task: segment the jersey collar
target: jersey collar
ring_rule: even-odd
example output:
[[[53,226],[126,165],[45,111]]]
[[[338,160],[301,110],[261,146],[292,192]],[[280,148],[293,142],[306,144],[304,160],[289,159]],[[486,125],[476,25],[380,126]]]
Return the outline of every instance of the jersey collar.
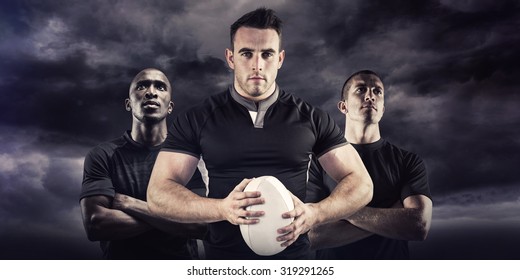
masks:
[[[229,90],[233,99],[240,104],[245,107],[250,111],[258,112],[263,111],[267,111],[271,105],[275,103],[278,98],[279,94],[279,89],[277,85],[276,86],[274,93],[272,94],[267,98],[258,102],[255,102],[245,98],[240,95],[236,90],[232,84],[229,88]]]

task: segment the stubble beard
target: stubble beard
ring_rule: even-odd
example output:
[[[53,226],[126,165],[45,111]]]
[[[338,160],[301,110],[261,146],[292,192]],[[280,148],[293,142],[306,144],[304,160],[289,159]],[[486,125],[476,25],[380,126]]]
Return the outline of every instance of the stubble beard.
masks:
[[[254,98],[260,97],[266,93],[266,89],[265,88],[262,92],[263,87],[260,85],[253,85],[252,87],[248,87],[246,82],[246,84],[245,85],[239,84],[240,88],[246,93],[246,95],[251,97]]]

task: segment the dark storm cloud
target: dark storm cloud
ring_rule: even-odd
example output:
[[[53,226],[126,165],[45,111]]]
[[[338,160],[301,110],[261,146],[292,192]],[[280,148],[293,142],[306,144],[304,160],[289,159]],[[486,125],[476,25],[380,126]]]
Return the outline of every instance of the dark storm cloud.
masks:
[[[518,182],[514,169],[520,162],[519,158],[510,156],[512,151],[519,152],[518,138],[520,134],[515,128],[520,124],[520,114],[516,108],[519,103],[517,78],[520,73],[517,63],[520,59],[520,55],[515,50],[520,43],[520,35],[516,30],[520,23],[518,16],[519,7],[516,1],[507,1],[495,5],[488,1],[470,1],[463,4],[446,1],[397,1],[344,2],[339,0],[333,4],[329,2],[317,2],[304,14],[310,23],[305,26],[297,26],[298,30],[312,30],[313,33],[303,31],[304,37],[289,43],[289,47],[303,59],[307,53],[309,63],[301,62],[293,69],[285,69],[295,80],[300,75],[307,78],[302,80],[315,81],[307,91],[308,82],[297,90],[338,117],[334,102],[319,96],[324,94],[331,95],[336,99],[345,77],[359,69],[372,69],[382,74],[387,90],[386,114],[382,123],[383,136],[423,156],[429,167],[434,194],[442,195],[456,189],[467,189],[490,186],[498,187]]]
[[[91,249],[82,229],[77,200],[81,178],[83,157],[89,149],[98,143],[118,136],[131,125],[130,115],[123,106],[131,79],[144,67],[156,67],[163,70],[173,83],[174,115],[207,96],[223,90],[230,84],[232,77],[224,60],[224,49],[229,46],[229,25],[239,16],[262,5],[275,9],[285,23],[283,39],[286,59],[277,79],[279,85],[327,111],[343,126],[345,117],[335,109],[339,92],[346,77],[359,69],[371,69],[381,74],[385,82],[386,110],[381,124],[383,136],[396,144],[419,154],[426,162],[435,203],[434,217],[444,229],[457,222],[489,221],[503,214],[501,221],[519,222],[507,212],[518,211],[519,184],[515,168],[520,165],[520,145],[519,76],[520,14],[518,1],[264,1],[217,1],[11,1],[1,4],[0,85],[3,89],[0,104],[0,193],[0,232],[2,239],[22,243],[8,231],[17,232],[25,238],[32,231],[45,233],[40,241],[51,242],[53,235],[68,241],[72,250]],[[494,209],[493,213],[484,213],[482,206]],[[19,232],[20,223],[25,225],[23,232]],[[450,216],[457,216],[460,220],[449,220]]]
[[[114,2],[81,2],[76,3],[48,2],[28,2],[10,7],[18,18],[2,30],[6,37],[0,48],[4,52],[0,55],[2,71],[1,84],[11,92],[8,100],[0,105],[0,116],[4,123],[21,126],[28,125],[89,137],[95,133],[98,140],[116,137],[112,132],[129,128],[129,115],[123,111],[123,100],[127,96],[129,83],[136,73],[146,67],[156,67],[165,71],[176,84],[174,91],[187,92],[187,102],[183,102],[183,95],[175,94],[176,103],[181,105],[188,104],[223,86],[215,87],[216,82],[229,75],[224,62],[208,57],[198,57],[198,39],[186,33],[189,29],[183,26],[183,4],[171,1],[143,2],[116,1]],[[181,79],[192,81],[182,87]],[[24,29],[22,33],[14,32],[19,29]]]
[[[2,193],[0,207],[4,213],[8,213],[11,215],[1,215],[16,218],[28,218],[35,217],[40,221],[49,222],[55,212],[67,211],[77,206],[78,187],[81,183],[83,160],[83,154],[87,151],[84,147],[60,141],[56,141],[57,135],[35,129],[22,131],[7,127],[0,127],[3,135],[0,139],[3,143],[0,166],[1,174],[1,189]],[[42,141],[47,135],[52,136],[54,141]],[[67,135],[62,138],[71,138]]]
[[[97,244],[86,239],[81,220],[78,199],[82,175],[83,159],[88,150],[98,143],[119,136],[126,129],[130,128],[130,114],[124,110],[123,101],[127,96],[129,84],[134,75],[145,67],[156,67],[163,70],[173,82],[173,96],[177,111],[199,100],[204,96],[227,87],[229,74],[223,61],[207,55],[199,56],[197,38],[187,36],[183,22],[187,17],[179,18],[183,3],[159,2],[143,7],[143,3],[126,1],[106,3],[102,2],[72,2],[23,3],[11,6],[9,25],[0,28],[4,39],[0,46],[0,83],[5,90],[0,107],[1,132],[0,165],[0,215],[1,259],[23,259],[98,258],[100,250]]]
[[[95,257],[94,248],[85,239],[78,202],[79,188],[81,184],[84,148],[76,143],[72,143],[70,136],[47,132],[36,129],[17,129],[0,126],[2,148],[0,155],[0,225],[0,237],[3,241],[0,245],[0,259],[51,259]]]

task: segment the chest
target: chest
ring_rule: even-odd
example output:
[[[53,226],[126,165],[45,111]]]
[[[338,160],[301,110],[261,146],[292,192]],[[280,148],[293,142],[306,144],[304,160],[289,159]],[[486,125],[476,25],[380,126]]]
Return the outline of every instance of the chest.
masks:
[[[214,168],[226,168],[239,165],[244,166],[270,166],[282,168],[288,166],[307,164],[316,141],[315,131],[311,122],[295,110],[271,108],[265,113],[263,128],[256,128],[248,111],[244,107],[233,110],[224,110],[217,113],[208,121],[201,133],[200,142],[202,155],[209,169]]]
[[[396,157],[384,151],[376,151],[378,152],[359,153],[372,179],[374,186],[373,198],[369,205],[375,207],[388,207],[392,205],[400,199],[403,186],[403,181],[402,162]]]
[[[117,192],[132,196],[146,201],[146,192],[148,183],[158,152],[140,151],[136,152],[132,151],[133,152],[116,152],[111,159],[111,173],[112,182]]]

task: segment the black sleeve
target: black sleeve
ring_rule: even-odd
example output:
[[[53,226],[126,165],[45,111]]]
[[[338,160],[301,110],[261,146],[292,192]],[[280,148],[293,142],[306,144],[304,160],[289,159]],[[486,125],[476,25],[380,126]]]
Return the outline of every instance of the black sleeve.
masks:
[[[318,109],[315,109],[313,114],[314,118],[313,118],[317,134],[316,144],[315,145],[313,151],[317,158],[321,157],[324,154],[333,149],[347,144],[346,140],[343,133],[334,120],[325,112]]]
[[[87,154],[84,163],[84,171],[81,191],[80,196],[80,200],[85,197],[96,195],[104,195],[112,197],[115,195],[115,189],[112,182],[109,171],[109,156],[106,151],[99,147],[96,147]]]
[[[423,160],[413,153],[409,153],[405,155],[403,165],[404,163],[404,180],[401,193],[401,199],[403,200],[407,197],[413,195],[424,195],[431,199],[432,199],[429,186],[427,172],[425,164]]]
[[[179,116],[173,121],[168,132],[167,137],[165,141],[161,150],[164,151],[173,151],[187,154],[192,155],[198,158],[200,157],[201,151],[199,139],[197,134],[200,129],[199,124],[196,118],[195,114],[189,112]]]

